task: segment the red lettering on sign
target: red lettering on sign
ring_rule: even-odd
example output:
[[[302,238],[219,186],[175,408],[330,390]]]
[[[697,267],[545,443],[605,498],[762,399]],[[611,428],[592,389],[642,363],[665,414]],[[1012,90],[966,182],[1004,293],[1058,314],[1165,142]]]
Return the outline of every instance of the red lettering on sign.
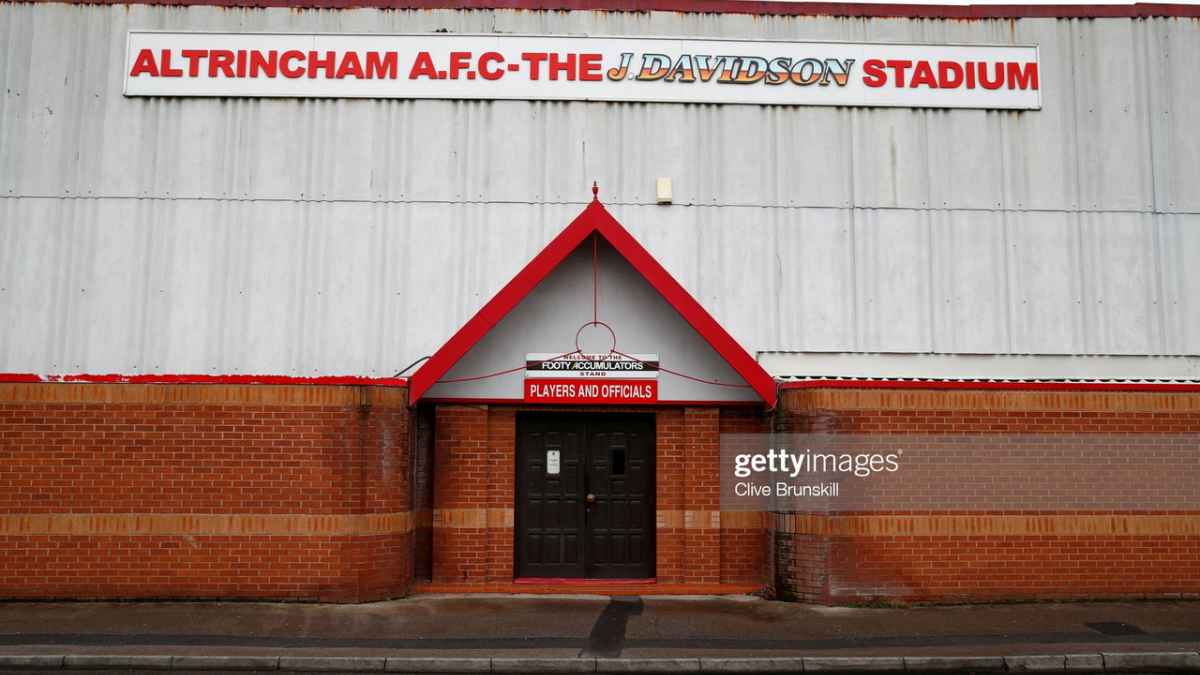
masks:
[[[278,69],[278,54],[275,50],[271,50],[264,55],[261,51],[256,50],[250,54],[249,74],[252,79],[261,75],[270,78],[276,78]]]
[[[580,404],[633,404],[658,402],[657,380],[573,380],[527,379],[524,384],[524,401],[536,403]]]
[[[295,61],[304,59],[304,54],[296,50],[285,51],[281,56],[280,61],[280,71],[286,78],[297,78],[302,77],[305,73],[305,69],[301,66],[296,66],[290,65]]]
[[[1014,62],[1007,62],[1008,89],[1018,88],[1023,90],[1028,89],[1036,90],[1039,88],[1037,63],[1033,62],[1029,62],[1022,64]]]
[[[336,53],[328,50],[322,58],[319,52],[313,51],[309,51],[307,73],[308,78],[313,79],[317,77],[317,70],[325,70],[324,76],[326,80],[334,76],[335,69]]]
[[[979,73],[979,81],[983,88],[991,90],[999,89],[1003,86],[1005,78],[1003,62],[994,64],[994,71],[995,79],[988,79],[988,64],[981,62],[978,63]]]
[[[153,52],[149,49],[141,49],[130,71],[130,77],[135,77],[145,74],[156,78],[159,74],[158,68],[154,58]]]
[[[956,62],[950,61],[938,61],[938,84],[940,88],[957,88],[963,83],[963,69],[961,65]]]
[[[487,80],[495,80],[500,78],[504,75],[505,70],[501,68],[490,68],[493,63],[499,65],[504,63],[504,57],[497,52],[486,52],[480,56],[478,63],[478,69],[481,76]]]
[[[364,79],[364,72],[359,58],[357,52],[351,51],[344,56],[337,70],[335,77],[338,79],[343,79],[349,76],[359,79]]]
[[[437,79],[437,71],[429,52],[423,51],[418,54],[410,71],[409,79],[417,79],[421,77],[426,77],[430,79]]]
[[[535,81],[539,79],[539,67],[541,63],[545,61],[548,57],[548,53],[530,52],[523,52],[521,58],[530,64],[530,79]]]
[[[912,78],[909,85],[910,88],[915,88],[922,85],[932,88],[938,88],[938,84],[936,80],[931,66],[929,62],[924,60],[916,62]]]
[[[234,53],[230,50],[214,50],[210,52],[208,72],[210,78],[217,77],[218,73],[227,78],[234,78],[233,66],[234,60]]]
[[[183,49],[180,54],[188,61],[188,77],[199,77],[199,70],[200,60],[206,57],[209,51],[205,50]]]
[[[550,80],[558,80],[560,74],[565,75],[565,79],[573,82],[576,78],[576,54],[565,54],[565,60],[556,53],[551,53],[549,63],[549,72]]]
[[[884,70],[884,62],[879,59],[870,59],[864,62],[864,77],[863,81],[866,86],[873,87],[882,87],[886,82],[886,74]]]
[[[583,81],[602,81],[602,54],[596,53],[586,53],[579,56],[579,79]]]
[[[161,50],[161,66],[160,75],[163,77],[181,77],[183,73],[182,69],[175,67],[174,69],[171,65],[171,50],[167,49]]]
[[[398,75],[398,56],[395,51],[381,52],[372,51],[367,53],[366,76],[369,79],[396,79]]]
[[[470,69],[470,61],[472,56],[471,52],[462,52],[456,51],[450,53],[450,58],[449,79],[458,79],[459,73]]]
[[[886,65],[893,70],[894,76],[894,87],[905,87],[905,72],[912,64],[912,60],[887,60]]]

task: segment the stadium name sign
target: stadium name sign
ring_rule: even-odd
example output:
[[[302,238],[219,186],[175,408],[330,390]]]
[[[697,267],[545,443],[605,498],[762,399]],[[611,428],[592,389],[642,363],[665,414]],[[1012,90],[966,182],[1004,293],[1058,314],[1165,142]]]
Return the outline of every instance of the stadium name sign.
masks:
[[[808,42],[728,41],[693,39],[471,35],[229,34],[132,31],[128,36],[124,89],[126,96],[166,96],[560,100],[946,108],[1039,109],[1041,104],[1037,47]]]

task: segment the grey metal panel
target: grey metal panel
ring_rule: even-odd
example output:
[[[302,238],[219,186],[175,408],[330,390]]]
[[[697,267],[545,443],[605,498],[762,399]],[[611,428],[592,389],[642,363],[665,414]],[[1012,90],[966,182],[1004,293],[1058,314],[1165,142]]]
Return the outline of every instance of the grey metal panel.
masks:
[[[839,345],[856,344],[855,318],[856,314],[854,235],[852,211],[831,209],[806,209],[776,212],[775,240],[766,242],[770,250],[760,259],[767,269],[760,269],[760,275],[769,270],[775,282],[764,293],[771,303],[768,313],[779,321],[779,330],[773,341],[788,348],[823,351],[839,349]]]
[[[1004,206],[1003,177],[1004,161],[999,161],[1004,155],[1002,125],[1009,116],[1004,113],[974,110],[960,111],[936,110],[926,115],[925,140],[929,177],[929,205],[934,208],[1000,209]]]
[[[1082,132],[1078,140],[1077,156],[1081,207],[1087,209],[1152,209],[1150,143],[1144,77],[1154,77],[1147,69],[1138,43],[1145,38],[1145,28],[1132,21],[1107,22],[1102,21],[1074,33],[1072,41],[1078,54],[1074,61],[1075,124]]]
[[[856,292],[858,351],[931,351],[933,347],[931,328],[931,253],[928,212],[907,210],[861,210],[854,213]]]
[[[995,353],[999,345],[1009,351],[1009,324],[1007,320],[1007,282],[1004,214],[999,212],[951,212],[935,211],[929,213],[932,281],[931,306],[933,343],[930,351],[946,353]]]
[[[1142,214],[1118,213],[1101,213],[1082,220],[1080,235],[1084,264],[1082,281],[1084,317],[1084,351],[1091,353],[1122,354],[1154,353],[1162,344],[1162,330],[1154,244],[1155,230],[1152,217]]]
[[[1052,212],[1024,213],[1007,221],[1006,233],[1008,238],[1007,275],[1009,292],[1008,315],[1011,327],[1011,353],[1084,353],[1082,293],[1080,281],[1078,214]]]
[[[1158,282],[1161,289],[1161,305],[1159,313],[1163,320],[1164,341],[1163,352],[1168,353],[1195,353],[1200,342],[1200,246],[1200,218],[1189,215],[1163,215],[1155,218],[1155,229],[1158,236],[1156,244],[1156,258],[1160,263]]]
[[[1150,118],[1153,129],[1154,184],[1156,191],[1156,205],[1160,210],[1200,212],[1200,191],[1196,187],[1200,172],[1200,134],[1196,134],[1196,120],[1200,119],[1200,99],[1195,90],[1195,74],[1200,72],[1200,48],[1197,44],[1195,21],[1156,21],[1147,26],[1145,46],[1149,71],[1145,80],[1150,100]]]
[[[1039,73],[1043,107],[1037,114],[1027,115],[996,114],[1002,119],[1000,131],[1003,137],[1003,153],[995,159],[1005,166],[1005,207],[1013,209],[1080,209],[1078,159],[1081,130],[1077,124],[1074,70],[1076,66],[1075,38],[1080,24],[1071,21],[1015,22],[1018,41],[1039,45]]]
[[[929,206],[931,166],[927,146],[928,114],[899,109],[851,110],[854,121],[852,137],[854,188],[854,204],[869,207],[900,207],[919,210]]]
[[[1173,19],[1117,20],[913,21],[670,13],[230,10],[211,7],[93,6],[0,4],[0,319],[17,330],[0,331],[0,371],[337,373],[383,375],[436,348],[582,208],[594,178],[611,209],[732,334],[751,350],[1116,354],[1200,354],[1200,137],[1190,128],[1200,109],[1192,74],[1200,69],[1200,23]],[[130,29],[424,32],[438,30],[1039,44],[1044,109],[1014,112],[526,102],[126,99],[121,94],[125,34]],[[675,205],[653,205],[654,178],[673,178]]]

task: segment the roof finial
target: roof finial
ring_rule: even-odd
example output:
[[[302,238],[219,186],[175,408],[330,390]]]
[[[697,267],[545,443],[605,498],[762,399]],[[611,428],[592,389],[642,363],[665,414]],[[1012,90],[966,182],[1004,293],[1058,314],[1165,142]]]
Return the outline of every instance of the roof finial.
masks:
[[[598,193],[599,189],[596,181],[593,181],[592,191],[593,193],[593,201],[598,201]]]

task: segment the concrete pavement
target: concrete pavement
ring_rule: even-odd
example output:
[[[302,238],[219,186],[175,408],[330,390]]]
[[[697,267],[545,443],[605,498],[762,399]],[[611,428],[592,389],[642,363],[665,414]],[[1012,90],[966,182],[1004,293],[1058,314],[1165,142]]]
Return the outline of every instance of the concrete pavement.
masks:
[[[46,668],[220,670],[384,670],[416,672],[784,672],[835,670],[953,670],[977,672],[1001,670],[1155,671],[1165,669],[1200,670],[1200,604],[1193,601],[1025,604],[897,608],[836,608],[766,601],[756,598],[465,596],[419,596],[408,599],[359,605],[202,602],[113,603],[0,603],[0,669]]]

